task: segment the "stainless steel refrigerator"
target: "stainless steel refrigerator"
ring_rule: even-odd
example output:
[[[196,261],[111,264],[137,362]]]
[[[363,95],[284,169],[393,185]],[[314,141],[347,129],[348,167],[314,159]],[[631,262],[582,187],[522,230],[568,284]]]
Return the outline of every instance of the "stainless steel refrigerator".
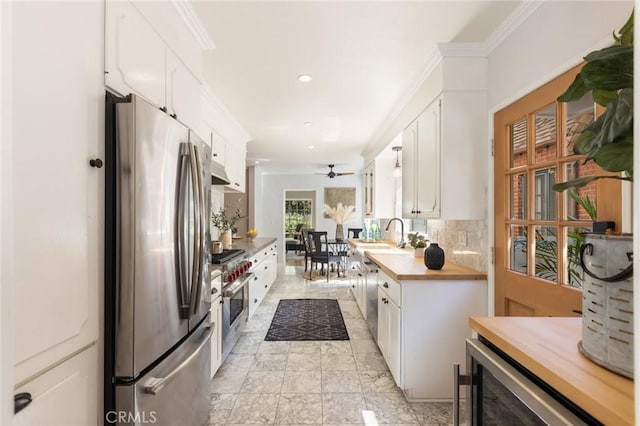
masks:
[[[105,424],[118,424],[198,425],[206,423],[209,407],[210,339],[213,330],[209,314],[210,305],[206,296],[210,293],[208,266],[210,239],[209,230],[210,148],[185,126],[162,110],[133,95],[121,99],[107,93],[105,177],[106,208],[105,283]]]

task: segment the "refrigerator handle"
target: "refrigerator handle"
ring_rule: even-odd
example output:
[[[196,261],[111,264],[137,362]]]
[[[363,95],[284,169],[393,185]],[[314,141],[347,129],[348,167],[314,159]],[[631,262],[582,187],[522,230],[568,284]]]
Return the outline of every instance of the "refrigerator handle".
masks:
[[[185,211],[187,183],[188,180],[187,171],[189,159],[189,150],[186,143],[181,143],[180,148],[179,161],[178,180],[177,229],[177,256],[178,272],[177,276],[179,300],[179,312],[182,319],[189,319],[189,293],[187,283],[187,271],[186,258],[187,258],[185,218]]]
[[[161,378],[151,377],[143,389],[143,392],[149,394],[156,395],[161,391],[163,387],[176,377],[198,354],[206,345],[209,341],[215,329],[212,325],[215,323],[211,323],[204,326],[208,331],[204,339],[198,346],[184,361],[168,374]]]
[[[198,150],[194,143],[189,143],[192,187],[194,197],[194,227],[195,229],[191,287],[190,288],[189,317],[193,316],[198,309],[201,290],[202,270],[203,257],[202,252],[204,248],[202,243],[203,237],[202,221],[203,193],[201,189],[201,177]]]

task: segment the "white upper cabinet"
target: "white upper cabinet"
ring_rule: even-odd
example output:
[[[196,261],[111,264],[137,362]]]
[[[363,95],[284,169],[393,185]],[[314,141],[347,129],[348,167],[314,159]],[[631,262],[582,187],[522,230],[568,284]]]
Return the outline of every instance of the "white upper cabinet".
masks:
[[[441,73],[430,81],[436,81],[433,91],[439,93],[403,132],[402,142],[403,174],[403,198],[402,202],[403,218],[438,218],[452,220],[469,220],[486,218],[486,213],[487,145],[487,118],[486,91],[483,87],[483,72],[486,68],[485,58],[445,58],[442,65],[437,68]],[[465,78],[476,72],[479,78]]]
[[[231,184],[225,186],[225,188],[240,192],[245,192],[246,172],[246,148],[244,144],[232,145],[227,145],[225,168]]]
[[[165,87],[166,83],[166,56],[167,48],[163,41],[141,13],[128,1],[106,1],[105,37],[105,85],[123,96],[131,93],[139,95],[158,107],[166,107]]]
[[[200,121],[200,82],[174,53],[167,49],[166,99],[167,103],[167,112],[191,129],[196,129]],[[209,139],[203,138],[206,142]]]
[[[105,52],[105,85],[120,95],[125,96],[131,93],[141,96],[192,129],[198,129],[200,125],[200,80],[168,46],[136,5],[128,1],[110,1],[106,1]],[[147,13],[151,13],[153,4],[140,3],[138,7],[143,7]]]
[[[409,218],[435,218],[440,217],[440,176],[439,172],[440,122],[440,103],[438,99],[424,111],[403,133],[403,216]]]
[[[11,222],[12,257],[14,347],[13,345],[14,381],[18,385],[42,373],[71,355],[87,347],[97,340],[99,314],[98,295],[102,280],[103,237],[104,168],[90,167],[89,159],[104,159],[104,132],[103,33],[104,7],[99,3],[17,2],[12,5],[12,49],[15,55],[12,65],[12,166],[7,184],[11,198],[2,200]],[[92,368],[97,368],[97,358],[94,351]]]
[[[366,167],[364,171],[364,215],[368,218],[391,218],[395,216],[395,206],[392,200],[395,193],[395,178],[393,174],[395,159],[385,158],[380,155]]]
[[[212,159],[221,165],[226,167],[226,162],[227,144],[224,138],[217,133],[218,132],[212,131]]]

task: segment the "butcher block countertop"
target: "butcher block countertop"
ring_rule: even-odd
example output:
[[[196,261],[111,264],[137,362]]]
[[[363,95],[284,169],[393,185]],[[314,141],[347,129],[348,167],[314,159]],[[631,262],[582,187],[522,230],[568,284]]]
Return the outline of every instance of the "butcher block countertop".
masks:
[[[582,318],[532,317],[470,317],[469,322],[470,327],[534,374],[598,420],[607,425],[634,425],[634,398],[633,381],[611,372],[595,364],[579,352],[577,345],[581,337]]]
[[[423,257],[414,257],[412,248],[408,246],[404,249],[397,248],[394,243],[386,241],[382,241],[375,243],[370,243],[362,242],[358,240],[351,239],[347,241],[353,247],[364,252],[367,257],[375,263],[387,274],[392,278],[399,281],[414,280],[486,280],[487,276],[484,273],[447,261],[441,270],[431,270],[426,268]]]

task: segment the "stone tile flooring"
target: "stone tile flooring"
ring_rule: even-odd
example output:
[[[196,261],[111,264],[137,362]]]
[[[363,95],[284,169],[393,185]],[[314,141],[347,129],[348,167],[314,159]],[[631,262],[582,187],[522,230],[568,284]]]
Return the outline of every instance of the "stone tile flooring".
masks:
[[[369,332],[351,293],[348,279],[328,282],[324,280],[309,281],[301,278],[302,267],[289,265],[280,268],[276,282],[251,320],[242,336],[211,382],[210,425],[282,424],[295,425],[395,424],[448,425],[452,423],[452,404],[447,402],[435,403],[408,403],[403,394],[395,385],[385,362]],[[351,341],[338,341],[268,342],[264,339],[279,300],[284,298],[334,298],[338,300]]]

